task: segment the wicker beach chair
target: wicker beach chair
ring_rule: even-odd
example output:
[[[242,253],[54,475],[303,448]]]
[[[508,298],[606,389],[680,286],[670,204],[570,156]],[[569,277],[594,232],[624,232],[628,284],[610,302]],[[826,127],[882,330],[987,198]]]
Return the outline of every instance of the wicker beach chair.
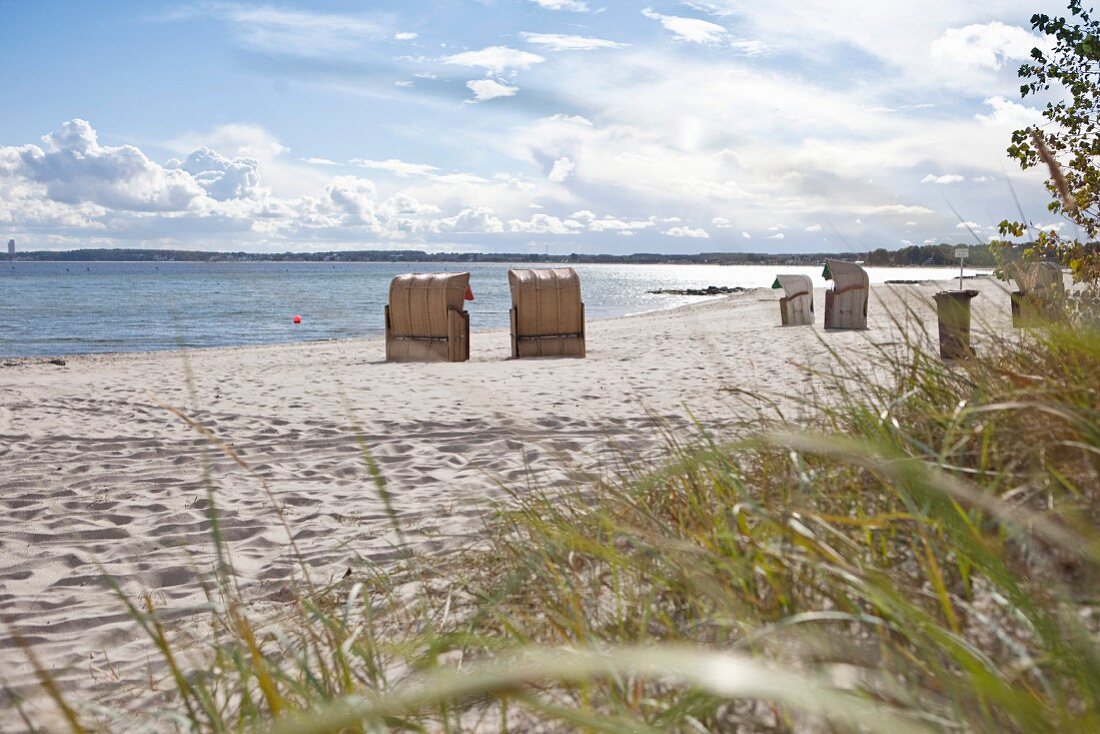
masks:
[[[586,353],[584,307],[581,297],[579,277],[572,268],[530,269],[510,270],[508,274],[513,306],[510,310],[512,350],[512,358],[553,356],[584,357]]]
[[[464,299],[469,283],[470,273],[405,274],[395,277],[390,284],[389,303],[385,309],[385,340],[387,361],[466,361],[469,357],[469,315],[464,309]]]
[[[1010,294],[1010,298],[1013,326],[1017,328],[1040,325],[1059,320],[1061,313],[1059,306],[1065,292],[1062,270],[1057,264],[1048,262],[1017,264],[1014,274],[1018,289]]]
[[[869,292],[869,279],[865,270],[858,265],[843,261],[828,259],[826,263],[826,273],[834,282],[833,289],[826,291],[825,312],[824,320],[826,329],[866,329]]]
[[[785,296],[779,300],[782,325],[810,325],[814,323],[813,287],[811,279],[806,275],[788,274],[777,276],[776,281],[785,291]]]

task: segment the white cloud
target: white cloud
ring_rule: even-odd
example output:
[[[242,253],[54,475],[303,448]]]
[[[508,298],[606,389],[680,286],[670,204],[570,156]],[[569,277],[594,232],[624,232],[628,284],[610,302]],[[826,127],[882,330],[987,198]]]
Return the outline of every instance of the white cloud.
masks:
[[[133,146],[100,146],[95,130],[85,121],[74,119],[46,138],[47,150],[34,146],[0,147],[0,222],[20,228],[49,226],[58,232],[82,232],[75,244],[117,246],[119,240],[181,241],[192,247],[222,242],[221,250],[252,242],[285,247],[291,243],[324,242],[330,244],[399,241],[448,233],[508,233],[504,225],[489,206],[462,206],[456,215],[444,216],[442,207],[407,190],[383,196],[372,181],[354,176],[333,177],[315,194],[289,198],[275,196],[259,183],[260,160],[228,157],[205,147],[160,166]],[[437,188],[465,200],[476,198],[477,189],[496,190],[513,198],[530,200],[531,185],[511,178],[497,182],[467,174],[436,174],[437,167],[391,161],[359,161],[362,166],[419,176],[432,183],[424,190],[433,197]],[[556,219],[536,217],[509,229],[556,232],[564,227]],[[103,232],[98,240],[89,239],[87,231]],[[584,225],[574,221],[571,229],[580,230]]]
[[[594,232],[633,230],[647,229],[655,226],[653,220],[624,220],[608,215],[601,219],[597,219],[588,223],[588,230]]]
[[[576,165],[567,157],[561,157],[555,161],[551,170],[548,176],[548,180],[554,183],[561,183],[568,179],[573,173]]]
[[[400,177],[415,176],[422,176],[432,174],[439,170],[437,167],[425,164],[412,163],[395,159],[378,160],[362,159],[352,159],[350,163],[367,168],[386,171]]]
[[[921,178],[921,183],[930,183],[944,185],[965,181],[965,177],[957,174],[946,174],[938,176],[930,173]]]
[[[530,0],[544,8],[552,10],[563,10],[575,12],[587,12],[589,8],[583,0]]]
[[[514,96],[519,91],[519,87],[515,86],[506,85],[491,79],[482,79],[467,81],[466,85],[474,94],[474,99],[469,101],[476,102],[480,102],[502,97]]]
[[[629,46],[630,44],[603,39],[573,35],[568,35],[544,33],[533,33],[525,32],[520,35],[529,43],[543,45],[554,51],[575,51],[594,50],[608,48],[623,48]]]
[[[721,43],[726,39],[727,29],[720,25],[704,20],[686,17],[665,15],[656,12],[649,8],[644,8],[641,13],[646,17],[660,22],[663,27],[674,34],[676,38],[686,41],[705,44],[716,44]]]
[[[747,239],[751,239],[751,235],[750,233],[746,231],[742,231],[741,234],[742,238]]]
[[[484,207],[467,208],[455,216],[439,220],[439,230],[463,233],[501,233],[505,230],[503,224],[490,208]]]
[[[769,50],[769,46],[761,41],[746,39],[734,39],[729,41],[729,46],[746,56],[755,56],[763,53]]]
[[[991,78],[986,69],[946,64],[931,57],[930,47],[947,29],[987,23],[993,20],[1022,22],[1037,10],[1035,3],[1022,0],[972,0],[968,2],[953,0],[927,0],[919,4],[884,3],[873,0],[803,0],[796,5],[788,3],[746,3],[742,0],[692,0],[691,4],[721,16],[735,18],[739,30],[750,37],[759,38],[780,51],[807,55],[816,61],[831,65],[852,60],[850,50],[881,63],[885,75],[878,78],[891,84],[900,81],[919,87],[925,86],[974,91],[973,84],[978,78],[989,85]],[[1007,75],[1000,80],[1010,89]]]
[[[681,238],[709,238],[710,236],[706,230],[701,228],[692,228],[685,226],[681,226],[668,229],[662,233],[669,236]]]
[[[444,57],[442,61],[448,64],[470,67],[476,67],[483,68],[492,73],[502,73],[509,68],[525,69],[535,64],[544,62],[545,58],[539,55],[503,46],[492,46],[474,51],[468,51]]]
[[[187,171],[212,199],[223,201],[257,195],[259,185],[258,164],[256,160],[251,158],[240,158],[230,159],[208,148],[201,148],[189,154],[183,162],[172,159],[166,163],[166,168]]]
[[[405,88],[410,88],[414,86],[414,84],[412,81],[404,80],[399,80],[394,82],[394,86]]]
[[[822,232],[822,225],[818,224],[813,224],[806,227],[804,231],[809,232]]]
[[[959,28],[949,28],[931,44],[930,53],[934,59],[948,65],[961,65],[999,70],[1007,62],[1029,59],[1032,48],[1044,45],[1044,41],[1023,28],[1007,25],[998,21],[984,24],[972,24]]]
[[[580,115],[573,115],[557,114],[543,120],[549,122],[563,122],[587,126],[590,127],[594,124],[590,120]]]
[[[976,114],[975,119],[987,126],[998,128],[1005,131],[1010,131],[1044,123],[1042,111],[1006,99],[1002,96],[986,98],[985,103],[993,109],[989,115]]]
[[[979,229],[982,227],[978,223],[971,221],[963,221],[956,224],[955,227],[957,229]]]
[[[875,205],[851,204],[844,207],[847,212],[872,216],[900,216],[929,215],[935,213],[926,207],[917,205],[895,204],[879,204]],[[862,223],[857,219],[857,223]]]
[[[377,190],[372,182],[352,176],[339,176],[326,189],[329,200],[334,203],[344,218],[344,224],[377,226],[376,209]]]
[[[400,41],[409,40],[413,40],[417,38],[419,34],[415,32],[398,32],[394,34],[394,39]]]
[[[63,124],[58,131],[43,137],[47,150],[31,145],[7,150],[12,161],[3,167],[15,174],[43,186],[49,199],[63,204],[78,205],[86,203],[128,211],[179,211],[188,209],[206,191],[187,171],[164,167],[148,159],[139,149],[127,145],[115,147],[100,146],[96,132],[86,120],[75,119]]]
[[[178,152],[186,154],[200,147],[208,147],[230,157],[252,157],[264,163],[291,150],[282,144],[276,137],[259,125],[240,123],[231,123],[219,126],[206,133],[184,135],[170,142],[169,146]]]
[[[733,228],[732,222],[728,219],[724,217],[715,217],[710,221],[713,225],[721,229]]]
[[[570,218],[578,220],[587,221],[595,220],[596,216],[593,212],[587,210],[582,210],[574,212],[570,216]]]
[[[781,240],[785,238],[785,233],[779,232],[768,236],[767,235],[766,239],[777,240]]]
[[[432,176],[433,181],[450,184],[473,185],[489,183],[488,179],[472,174],[466,173],[454,173],[450,174],[441,174]]]
[[[321,157],[308,157],[301,160],[307,163],[315,165],[330,166],[340,165],[335,161]]]
[[[536,213],[526,220],[513,219],[508,222],[509,231],[516,233],[547,234],[570,234],[573,230],[565,225],[558,217],[541,213]]]
[[[225,3],[204,6],[215,16],[228,21],[232,24],[240,42],[247,46],[264,52],[311,57],[321,57],[361,49],[369,39],[383,36],[387,31],[379,24],[359,16],[287,10],[266,6],[252,6]]]

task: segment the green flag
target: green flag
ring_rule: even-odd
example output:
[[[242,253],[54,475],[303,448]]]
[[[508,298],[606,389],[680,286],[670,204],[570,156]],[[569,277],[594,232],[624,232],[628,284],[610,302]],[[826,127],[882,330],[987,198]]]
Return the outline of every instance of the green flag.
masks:
[[[778,276],[777,276],[771,287],[773,289],[778,289],[782,288]]]

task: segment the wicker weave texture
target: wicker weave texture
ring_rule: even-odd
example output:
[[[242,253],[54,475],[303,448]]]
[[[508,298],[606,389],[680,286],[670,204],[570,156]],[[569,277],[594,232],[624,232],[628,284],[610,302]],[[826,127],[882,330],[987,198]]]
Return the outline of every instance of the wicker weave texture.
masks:
[[[468,358],[468,314],[463,310],[465,293],[469,283],[470,273],[455,273],[407,274],[395,277],[390,284],[390,302],[386,309],[386,354],[389,361],[462,361]]]
[[[448,337],[448,308],[463,311],[465,291],[469,284],[470,273],[416,273],[396,276],[390,283],[389,299],[392,332],[396,336]]]
[[[1019,289],[1010,293],[1010,300],[1013,326],[1017,328],[1044,326],[1064,319],[1065,313],[1059,302],[1065,293],[1064,277],[1061,269],[1056,263],[1040,262],[1038,263],[1023,263],[1016,266],[1014,274]]]
[[[778,280],[785,292],[785,296],[780,299],[781,320],[783,325],[810,325],[814,323],[813,302],[813,288],[811,279],[807,276],[795,274],[777,275]]]
[[[1057,264],[1048,262],[1020,264],[1016,266],[1014,276],[1020,291],[1027,295],[1037,295],[1043,293],[1060,293],[1064,291],[1064,282],[1062,270]]]
[[[867,306],[869,294],[869,278],[865,270],[858,265],[843,261],[828,259],[826,263],[834,282],[834,288],[826,292],[825,329],[865,329],[867,320]]]
[[[510,270],[508,275],[512,299],[512,336],[514,357],[556,356],[585,356],[584,311],[578,274],[571,268]]]

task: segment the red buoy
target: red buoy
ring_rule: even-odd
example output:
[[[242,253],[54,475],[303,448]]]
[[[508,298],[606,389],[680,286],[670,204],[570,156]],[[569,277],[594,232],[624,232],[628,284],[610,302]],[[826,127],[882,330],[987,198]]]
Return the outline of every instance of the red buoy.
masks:
[[[293,318],[293,323],[296,324],[300,324],[302,320],[301,316],[299,315],[294,315]]]

